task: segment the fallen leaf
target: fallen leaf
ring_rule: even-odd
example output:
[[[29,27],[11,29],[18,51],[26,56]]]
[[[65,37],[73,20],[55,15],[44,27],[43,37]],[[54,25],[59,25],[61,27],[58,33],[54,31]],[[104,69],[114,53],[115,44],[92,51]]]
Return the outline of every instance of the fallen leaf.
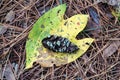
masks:
[[[15,17],[15,13],[12,9],[10,12],[9,11],[5,17],[6,22],[12,22]]]
[[[91,7],[89,9],[88,7],[89,16],[90,14],[90,19],[88,21],[86,28],[81,32],[79,33],[82,34],[87,33],[88,34],[95,37],[99,37],[99,32],[100,34],[101,30],[100,18],[96,10],[94,9],[96,8]],[[81,35],[80,36],[81,38]]]
[[[112,55],[117,51],[120,46],[120,41],[115,41],[111,43],[108,47],[103,50],[103,52],[102,56],[105,58],[106,58]]]
[[[98,25],[100,24],[100,18],[98,14],[94,8],[90,7],[88,10],[90,15],[94,22]]]
[[[91,64],[89,65],[89,69],[92,73],[96,74],[97,72],[93,67],[93,65]]]
[[[33,25],[33,29],[31,30],[29,35],[28,38],[26,45],[26,68],[28,68],[32,67],[33,62],[36,62],[40,64],[41,66],[46,67],[51,67],[55,64],[57,66],[63,65],[74,61],[86,52],[86,51],[90,46],[94,39],[90,38],[86,38],[79,40],[76,39],[77,34],[84,29],[87,23],[89,15],[78,14],[73,16],[72,17],[65,20],[64,20],[63,16],[65,12],[66,8],[66,6],[67,5],[63,4],[50,10],[38,19],[36,23]],[[51,35],[55,35],[64,37],[68,39],[73,43],[77,45],[79,48],[79,50],[75,52],[70,54],[68,53],[66,53],[54,52],[48,49],[43,46],[41,41],[48,36],[50,36]]]
[[[120,2],[120,0],[95,0],[95,3],[100,3],[101,2],[106,3],[113,6],[118,5]]]
[[[7,28],[6,28],[2,25],[0,23],[0,34],[4,34],[7,30]]]
[[[95,37],[99,37],[99,35],[102,29],[100,25],[101,24],[96,24],[95,22],[90,19],[89,20],[85,30],[83,31],[86,33]]]
[[[88,62],[89,58],[86,54],[82,56],[82,58],[84,61],[84,63]]]
[[[20,66],[16,63],[12,63],[13,69],[14,67],[14,72],[17,74],[19,67]]]
[[[15,77],[15,76],[9,64],[7,64],[4,72],[4,77],[5,75],[6,80],[16,80]]]

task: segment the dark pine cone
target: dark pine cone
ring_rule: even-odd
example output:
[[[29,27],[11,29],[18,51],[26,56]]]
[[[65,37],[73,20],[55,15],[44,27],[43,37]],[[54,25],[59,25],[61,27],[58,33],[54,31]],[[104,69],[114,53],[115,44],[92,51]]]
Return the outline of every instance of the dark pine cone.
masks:
[[[49,36],[43,39],[42,42],[42,43],[44,47],[49,49],[55,52],[69,53],[72,53],[78,50],[80,48],[76,47],[78,46],[76,45],[71,42],[66,38],[60,36],[52,35],[50,36]]]

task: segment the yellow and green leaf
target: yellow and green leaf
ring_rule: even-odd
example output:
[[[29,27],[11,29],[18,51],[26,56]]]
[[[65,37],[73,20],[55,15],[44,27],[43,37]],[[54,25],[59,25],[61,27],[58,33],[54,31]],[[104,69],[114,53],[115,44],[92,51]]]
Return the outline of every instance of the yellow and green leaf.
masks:
[[[41,66],[46,67],[51,67],[55,64],[57,66],[63,65],[74,61],[78,58],[85,53],[90,46],[90,44],[95,40],[91,38],[86,38],[79,40],[76,39],[76,35],[85,28],[86,25],[88,20],[88,15],[79,14],[72,16],[72,17],[65,20],[64,19],[63,17],[66,9],[66,5],[64,4],[62,4],[52,9],[47,12],[37,20],[37,22],[33,25],[33,29],[31,30],[29,35],[28,38],[26,45],[26,68],[28,68],[32,67],[33,62],[36,62],[40,64]],[[41,40],[50,35],[56,35],[64,37],[69,39],[72,43],[76,44],[79,48],[80,49],[76,52],[70,54],[68,53],[60,53],[54,52],[43,47]]]

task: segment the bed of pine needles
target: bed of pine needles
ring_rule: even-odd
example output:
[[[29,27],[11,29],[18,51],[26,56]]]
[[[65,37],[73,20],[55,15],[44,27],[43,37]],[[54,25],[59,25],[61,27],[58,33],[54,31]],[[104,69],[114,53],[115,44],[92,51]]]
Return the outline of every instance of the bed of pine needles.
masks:
[[[114,7],[104,3],[96,3],[92,0],[0,0],[0,26],[4,26],[5,30],[4,28],[3,34],[0,34],[0,79],[3,80],[8,80],[12,75],[12,79],[19,80],[119,80],[120,78],[120,41],[120,23],[117,19],[117,18],[112,15],[110,10]],[[89,8],[94,8],[94,9],[98,14],[100,18],[99,19],[99,24],[97,25],[93,22],[93,20],[90,15],[90,17],[89,21],[87,25],[90,31],[84,32],[83,38],[87,36],[88,37],[96,38],[94,42],[85,54],[83,55],[75,61],[69,64],[64,65],[59,67],[44,68],[37,64],[33,64],[33,67],[27,70],[23,69],[25,68],[25,63],[26,55],[25,46],[27,38],[29,32],[32,28],[32,26],[36,21],[39,17],[52,8],[56,6],[61,4],[62,3],[66,3],[67,5],[67,10],[65,14],[65,18],[71,17],[72,16],[76,14],[89,14]],[[115,48],[113,52],[109,50],[110,45],[114,48]],[[81,34],[77,36],[79,37],[77,38],[81,38]],[[108,53],[104,51],[106,51],[107,49]],[[113,43],[115,47],[113,47]],[[10,75],[10,76],[6,76],[6,75]],[[96,28],[98,26],[97,30]]]

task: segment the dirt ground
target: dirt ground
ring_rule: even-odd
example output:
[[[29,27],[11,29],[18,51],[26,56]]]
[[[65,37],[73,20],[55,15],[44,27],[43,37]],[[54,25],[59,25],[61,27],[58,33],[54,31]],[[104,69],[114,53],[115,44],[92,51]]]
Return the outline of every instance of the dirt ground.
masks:
[[[112,14],[112,10],[114,10],[115,6],[100,2],[95,2],[95,0],[0,0],[0,80],[120,80],[120,20]],[[32,29],[32,25],[36,22],[36,20],[40,17],[46,12],[52,8],[63,3],[67,4],[67,10],[65,14],[65,18],[68,18],[76,14],[89,14],[90,16],[89,20],[86,27],[84,31],[79,34],[78,34],[77,38],[79,39],[87,37],[91,37],[95,39],[95,40],[86,53],[79,58],[75,61],[71,63],[61,66],[58,67],[54,66],[50,68],[44,68],[39,65],[35,63],[32,68],[26,70],[25,68],[26,54],[25,46],[27,38],[28,35],[30,30]]]

